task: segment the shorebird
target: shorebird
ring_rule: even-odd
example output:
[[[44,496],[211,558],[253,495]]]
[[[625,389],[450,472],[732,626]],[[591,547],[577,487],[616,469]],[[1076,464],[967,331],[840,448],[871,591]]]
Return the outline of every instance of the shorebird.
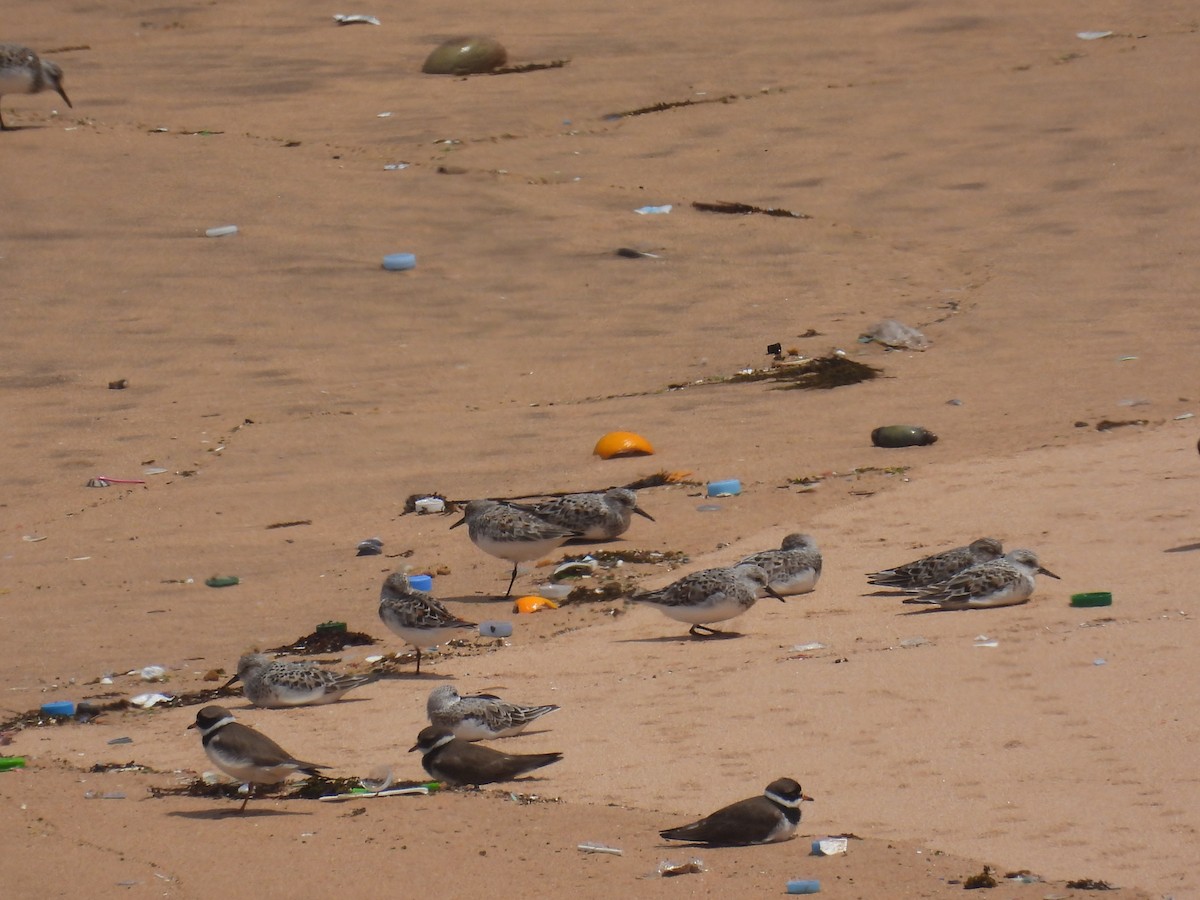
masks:
[[[995,607],[1022,604],[1028,601],[1035,588],[1035,575],[1039,573],[1057,579],[1057,575],[1042,567],[1033,551],[1026,549],[1014,549],[1002,558],[970,566],[939,585],[932,585],[921,590],[919,596],[905,599],[905,603],[935,604],[944,609],[966,609]]]
[[[416,744],[408,752],[421,751],[422,765],[429,775],[440,781],[463,785],[480,785],[514,780],[532,771],[559,761],[563,754],[555,752],[536,754],[509,754],[458,739],[449,729],[429,725],[419,733]]]
[[[531,512],[529,508],[485,499],[470,501],[465,508],[464,517],[450,527],[456,528],[465,523],[472,542],[487,554],[513,562],[512,574],[504,599],[510,597],[519,563],[539,559],[559,547],[570,538],[584,536],[581,532],[551,523]]]
[[[491,694],[461,696],[453,685],[442,685],[432,690],[427,702],[427,715],[433,725],[450,730],[459,740],[474,741],[513,736],[519,733],[538,718],[559,709],[557,705],[524,706],[508,703]]]
[[[769,586],[767,573],[757,565],[738,565],[730,568],[712,568],[692,573],[661,589],[629,597],[630,602],[643,603],[658,609],[670,618],[690,624],[689,634],[696,637],[723,633],[708,627],[709,623],[723,621],[744,613],[756,603],[760,591],[781,600],[785,599]]]
[[[403,572],[394,572],[386,578],[381,589],[378,613],[381,620],[388,628],[416,649],[417,659],[416,672],[419,676],[422,649],[440,644],[457,635],[478,628],[477,624],[459,618],[450,613],[440,602],[427,593],[413,588]]]
[[[791,778],[780,778],[768,785],[762,795],[739,801],[725,807],[693,823],[661,831],[660,835],[665,839],[724,846],[739,846],[770,843],[787,840],[793,836],[801,819],[801,802],[813,800],[803,793],[800,784]]]
[[[236,674],[222,687],[228,687],[238,681],[242,682],[244,696],[255,706],[267,708],[280,708],[331,703],[341,699],[348,691],[377,681],[381,677],[377,674],[342,675],[321,668],[309,661],[273,661],[262,653],[244,654],[239,660]]]
[[[899,589],[918,589],[943,582],[965,569],[978,563],[987,562],[1000,558],[1004,552],[1000,541],[993,538],[980,538],[968,545],[935,554],[893,568],[867,574],[871,584]]]
[[[211,762],[227,774],[242,782],[248,793],[238,812],[244,811],[256,784],[278,784],[294,774],[304,773],[311,776],[330,767],[297,759],[272,740],[254,729],[236,722],[232,713],[220,706],[211,705],[203,708],[197,713],[195,722],[187,727],[200,730],[203,747]]]
[[[810,592],[814,590],[822,570],[822,555],[813,538],[806,534],[794,533],[786,536],[782,541],[781,549],[765,551],[751,555],[740,561],[737,565],[757,565],[767,572],[769,587],[779,595],[788,596]],[[759,598],[765,595],[765,591],[760,591]]]
[[[575,493],[522,506],[544,520],[565,529],[579,533],[586,540],[608,540],[623,534],[630,526],[632,515],[637,514],[654,522],[654,518],[639,507],[635,491],[625,488],[612,488],[604,492]]]
[[[59,94],[69,107],[73,107],[61,83],[63,74],[59,65],[51,61],[43,60],[30,48],[15,44],[3,43],[0,47],[0,98],[5,94],[34,94],[50,89]],[[7,129],[0,114],[0,131]]]

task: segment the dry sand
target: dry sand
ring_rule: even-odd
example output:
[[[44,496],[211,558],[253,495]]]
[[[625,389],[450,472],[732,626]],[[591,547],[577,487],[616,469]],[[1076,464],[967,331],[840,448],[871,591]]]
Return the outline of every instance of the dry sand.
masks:
[[[1196,571],[1197,426],[1196,333],[1198,19],[1193,4],[771,2],[603,6],[375,3],[359,10],[260,0],[167,6],[51,2],[7,10],[4,35],[61,62],[73,111],[52,95],[5,96],[0,270],[5,302],[0,388],[4,412],[0,678],[5,719],[54,700],[142,693],[137,677],[94,678],[155,663],[169,666],[171,693],[211,687],[200,674],[339,618],[401,650],[374,616],[379,582],[392,567],[445,568],[434,589],[461,616],[507,619],[506,564],[481,553],[443,517],[400,516],[407,494],[434,489],[456,498],[598,488],[664,469],[742,479],[746,491],[706,513],[697,487],[652,488],[622,548],[684,550],[686,568],[634,567],[645,588],[773,545],[789,530],[817,535],[827,563],[816,593],[781,604],[766,600],[734,624],[740,639],[698,642],[656,611],[609,602],[522,617],[511,642],[434,657],[427,675],[384,680],[331,707],[279,712],[228,702],[242,720],[346,777],[390,763],[402,779],[422,776],[412,744],[430,687],[443,681],[564,707],[539,732],[502,743],[511,751],[563,750],[566,759],[515,789],[559,802],[513,803],[505,790],[340,804],[259,799],[239,818],[228,800],[149,797],[210,767],[189,724],[196,708],[110,713],[93,724],[21,729],[4,752],[27,756],[28,768],[0,774],[6,845],[0,875],[11,896],[237,896],[383,890],[402,896],[744,896],[782,893],[788,878],[819,878],[830,897],[954,897],[982,866],[1039,873],[1048,884],[1004,885],[991,897],[1079,897],[1067,879],[1105,879],[1129,897],[1200,897]],[[927,614],[870,593],[862,574],[986,534],[1035,550],[1058,575],[1020,608]],[[719,851],[664,846],[654,832],[759,790],[777,776],[794,775],[814,797],[795,842]],[[661,389],[766,363],[774,341],[816,357],[840,348],[886,377],[829,391],[776,391],[762,384]],[[422,58],[441,39],[463,31],[497,35],[516,63],[570,59],[560,69],[464,79],[420,75]],[[926,353],[887,352],[856,337],[886,316],[920,327],[935,343]],[[657,456],[604,462],[589,454],[597,437],[618,427],[647,435]],[[930,448],[871,448],[872,427],[919,422],[942,436]],[[810,220],[699,213],[690,203],[724,200],[799,211]],[[808,858],[811,837],[847,832],[860,836],[843,858]],[[703,858],[706,874],[658,879],[658,861]],[[139,478],[147,465],[168,469],[142,486],[83,487],[90,477]],[[1072,592],[1112,590],[1111,609],[1071,609]],[[665,102],[731,99],[613,120],[609,115]],[[805,492],[792,478],[895,466],[906,472],[832,476]],[[383,26],[335,27],[332,12],[375,13]],[[392,558],[353,556],[356,542],[375,534]],[[133,761],[153,771],[89,775],[92,765]],[[415,271],[381,271],[390,252],[416,253]],[[623,847],[621,858],[578,853],[585,839]],[[328,657],[353,670],[377,647]],[[211,574],[238,574],[237,588],[204,588]],[[203,230],[230,222],[240,234],[211,240]],[[634,261],[613,255],[623,245],[659,255]],[[670,203],[670,215],[638,216],[635,207]],[[85,791],[125,792],[126,800],[84,800]],[[1098,431],[1103,419],[1146,422]]]

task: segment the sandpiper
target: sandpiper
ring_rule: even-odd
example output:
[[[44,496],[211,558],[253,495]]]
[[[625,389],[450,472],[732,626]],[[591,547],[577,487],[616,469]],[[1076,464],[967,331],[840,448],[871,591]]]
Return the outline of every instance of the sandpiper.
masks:
[[[51,61],[43,60],[30,48],[16,44],[0,43],[0,98],[5,94],[34,94],[50,89],[58,93],[69,107],[73,107],[61,83],[63,74],[59,65]],[[0,131],[7,129],[0,114]]]
[[[740,561],[737,565],[757,565],[767,573],[770,588],[780,595],[787,596],[810,592],[814,590],[822,570],[822,555],[813,538],[808,534],[794,533],[783,538],[781,549],[765,551],[751,555]],[[765,591],[760,591],[759,596],[764,597]]]
[[[381,589],[378,613],[381,620],[388,628],[416,649],[417,659],[416,674],[420,674],[422,649],[440,644],[453,637],[477,628],[478,624],[458,618],[448,611],[441,603],[426,592],[413,588],[404,572],[394,572],[386,578]]]
[[[485,553],[513,562],[512,574],[504,598],[508,598],[511,594],[519,563],[540,559],[573,537],[583,537],[582,532],[545,521],[528,508],[492,500],[471,500],[464,509],[464,517],[450,527],[455,529],[466,522],[470,540]]]
[[[517,735],[538,718],[559,709],[557,705],[523,706],[506,702],[491,694],[480,694],[461,696],[453,685],[440,685],[430,693],[427,703],[427,715],[433,725],[449,729],[458,738],[469,742]]]
[[[967,545],[938,553],[892,568],[868,574],[868,579],[871,584],[904,590],[922,588],[945,581],[968,567],[1000,558],[1004,552],[1000,541],[993,538],[980,538]]]
[[[1035,588],[1035,574],[1043,574],[1059,580],[1057,575],[1041,566],[1034,552],[1027,549],[1015,549],[999,559],[984,562],[968,567],[941,584],[927,587],[921,590],[919,596],[905,599],[905,603],[935,604],[944,609],[962,609],[987,608],[1022,604],[1028,601]]]
[[[755,565],[739,565],[728,568],[712,568],[692,573],[661,589],[630,597],[630,602],[640,602],[658,609],[670,618],[690,624],[689,634],[696,637],[724,634],[707,624],[732,618],[750,609],[756,602],[761,592],[781,600],[785,599],[770,587],[768,574],[760,567]]]
[[[575,493],[530,504],[526,507],[540,518],[566,529],[580,533],[586,540],[607,540],[617,537],[629,529],[632,515],[636,514],[654,522],[654,518],[638,506],[636,492],[626,488],[612,488],[604,492]]]
[[[243,694],[253,705],[265,708],[280,708],[331,703],[341,699],[348,691],[377,681],[381,677],[377,674],[342,675],[321,668],[309,661],[273,661],[263,653],[244,654],[239,660],[236,674],[223,686],[228,687],[239,680],[243,685]]]

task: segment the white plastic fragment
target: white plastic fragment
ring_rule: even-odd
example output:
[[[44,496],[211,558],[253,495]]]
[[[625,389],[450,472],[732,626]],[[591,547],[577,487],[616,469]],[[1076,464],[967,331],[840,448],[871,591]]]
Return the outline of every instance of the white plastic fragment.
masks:
[[[445,501],[437,497],[425,497],[419,499],[414,502],[414,506],[417,512],[422,514],[441,513],[445,511]]]
[[[885,319],[869,328],[861,337],[868,342],[873,341],[890,348],[907,349],[917,351],[924,351],[931,345],[931,341],[919,330],[893,319]]]
[[[174,697],[160,693],[148,693],[135,696],[130,699],[130,704],[139,708],[146,709],[151,708],[159,703],[170,701]]]
[[[623,850],[595,842],[585,842],[577,845],[577,849],[581,852],[614,855],[623,855]]]
[[[234,225],[226,225],[207,229],[205,233],[207,237],[219,237],[238,234],[238,226]]]
[[[672,210],[673,206],[669,204],[665,205],[653,206],[645,206],[635,209],[634,212],[641,215],[669,214]]]
[[[340,14],[334,14],[333,18],[339,26],[355,24],[369,24],[378,26],[382,24],[379,19],[371,15],[355,14],[348,15]]]
[[[138,673],[142,680],[150,682],[155,682],[164,680],[166,673],[165,667],[158,665],[150,665],[141,669]]]
[[[1112,36],[1114,33],[1111,31],[1081,31],[1076,34],[1077,38],[1087,41],[1097,40]]]
[[[809,642],[807,643],[794,645],[791,649],[794,652],[806,652],[824,649],[826,649],[826,645],[820,642]]]

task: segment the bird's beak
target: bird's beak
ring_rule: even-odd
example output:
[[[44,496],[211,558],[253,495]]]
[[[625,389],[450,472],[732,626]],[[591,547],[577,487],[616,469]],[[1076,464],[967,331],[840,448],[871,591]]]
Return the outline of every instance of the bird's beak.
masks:
[[[240,675],[235,673],[226,683],[221,686],[221,690],[228,688],[240,679]]]
[[[194,720],[192,723],[187,726],[185,730],[195,729],[197,726],[197,724]]]
[[[802,793],[800,798],[802,801],[813,802],[813,798],[812,797]]]
[[[785,597],[776,592],[776,591],[768,586],[765,589],[767,594],[781,601],[782,602],[786,602]]]
[[[1040,566],[1037,570],[1039,573],[1053,578],[1057,580],[1061,580],[1060,576]]]
[[[458,527],[462,525],[466,522],[465,516],[457,522],[450,526],[450,530]]]
[[[655,519],[649,514],[639,507],[634,505],[633,512],[653,522]]]
[[[419,744],[416,744],[410,748],[408,752],[414,752],[419,750],[420,748]]]
[[[60,84],[55,84],[55,88],[57,93],[61,96],[68,106],[68,107],[73,108],[73,104],[72,104],[64,90]]]

